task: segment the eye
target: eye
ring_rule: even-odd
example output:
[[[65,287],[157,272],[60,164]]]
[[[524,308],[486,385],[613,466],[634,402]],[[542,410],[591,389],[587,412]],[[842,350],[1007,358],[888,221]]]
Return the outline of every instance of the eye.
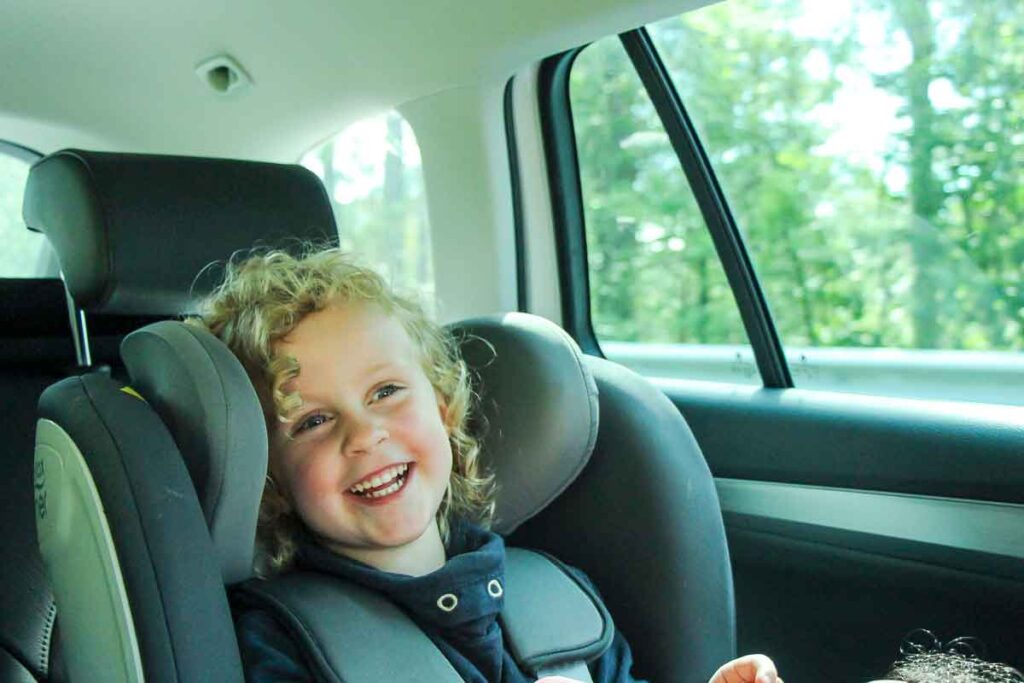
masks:
[[[328,416],[322,413],[315,413],[308,416],[298,424],[292,433],[293,436],[312,430],[328,422]]]
[[[372,395],[372,401],[375,402],[383,400],[391,396],[400,391],[403,388],[393,383],[389,383],[377,388]]]

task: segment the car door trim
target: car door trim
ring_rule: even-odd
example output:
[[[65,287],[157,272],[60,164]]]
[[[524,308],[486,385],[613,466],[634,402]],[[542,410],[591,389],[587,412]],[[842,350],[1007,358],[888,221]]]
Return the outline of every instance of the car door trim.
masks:
[[[1017,504],[771,482],[718,478],[716,484],[727,528],[774,534],[957,569],[1017,580],[1024,580],[1024,505]]]

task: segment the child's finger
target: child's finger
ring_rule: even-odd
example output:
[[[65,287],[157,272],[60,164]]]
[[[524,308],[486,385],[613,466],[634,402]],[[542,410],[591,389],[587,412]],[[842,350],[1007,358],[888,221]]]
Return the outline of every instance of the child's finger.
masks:
[[[756,666],[756,676],[754,680],[758,683],[778,683],[778,677],[775,665],[770,658],[763,655],[754,655]]]
[[[767,657],[763,655],[748,655],[731,661],[719,668],[709,683],[779,683],[774,663]]]

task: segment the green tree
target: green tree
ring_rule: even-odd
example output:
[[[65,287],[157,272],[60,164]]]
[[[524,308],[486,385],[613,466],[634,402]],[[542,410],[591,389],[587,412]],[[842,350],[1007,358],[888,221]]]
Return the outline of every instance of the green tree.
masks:
[[[433,273],[425,195],[421,166],[407,162],[416,146],[416,141],[404,119],[394,110],[376,119],[361,122],[311,151],[304,162],[319,174],[330,197],[338,228],[341,247],[388,278],[394,286],[406,291],[419,293],[424,305],[433,306]]]
[[[1024,76],[1024,2],[996,0],[979,5],[962,0],[852,0],[821,5],[799,0],[731,0],[648,27],[698,130],[750,249],[785,344],[802,345],[1021,350],[1024,346]],[[697,211],[659,121],[621,48],[609,38],[586,49],[573,68],[572,97],[586,210],[593,313],[599,335],[613,339],[714,343],[743,341],[735,309]],[[886,129],[862,150],[851,146],[851,121],[862,113]],[[810,10],[831,15],[832,22],[807,20]]]
[[[926,348],[1022,348],[1021,333],[1024,328],[1024,300],[1020,286],[1024,244],[1024,102],[1024,9],[1019,2],[1000,0],[979,4],[953,0],[929,3],[922,0],[892,0],[877,7],[888,16],[893,31],[903,35],[912,47],[912,60],[903,70],[877,75],[876,81],[904,100],[910,127],[899,139],[905,146],[892,152],[909,168],[910,182],[907,196],[914,216],[909,233],[916,268],[913,286],[915,345]],[[958,101],[937,104],[936,87],[953,93]]]

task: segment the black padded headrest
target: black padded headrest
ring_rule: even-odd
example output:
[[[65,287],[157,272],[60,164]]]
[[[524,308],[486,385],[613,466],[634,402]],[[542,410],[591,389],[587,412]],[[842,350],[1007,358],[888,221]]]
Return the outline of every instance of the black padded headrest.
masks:
[[[510,314],[472,319],[450,326],[452,333],[462,339],[461,350],[469,368],[479,378],[480,414],[483,438],[482,452],[485,463],[493,468],[499,489],[494,529],[505,535],[539,512],[572,483],[588,461],[596,441],[599,417],[597,387],[576,343],[563,329],[541,317],[519,313]]]
[[[314,174],[301,166],[232,160],[65,150],[49,155],[32,166],[26,187],[23,212],[28,227],[46,234],[56,252],[65,281],[78,306],[92,312],[171,315],[191,311],[195,299],[209,292],[219,274],[195,278],[207,265],[255,245],[283,248],[304,241],[335,245],[338,238],[330,204],[324,186]]]
[[[251,577],[258,509],[267,467],[267,438],[263,416],[255,391],[240,363],[226,346],[206,330],[175,321],[161,321],[129,334],[122,343],[121,352],[134,389],[149,403],[169,429],[187,467],[208,525],[225,583],[234,583]]]

